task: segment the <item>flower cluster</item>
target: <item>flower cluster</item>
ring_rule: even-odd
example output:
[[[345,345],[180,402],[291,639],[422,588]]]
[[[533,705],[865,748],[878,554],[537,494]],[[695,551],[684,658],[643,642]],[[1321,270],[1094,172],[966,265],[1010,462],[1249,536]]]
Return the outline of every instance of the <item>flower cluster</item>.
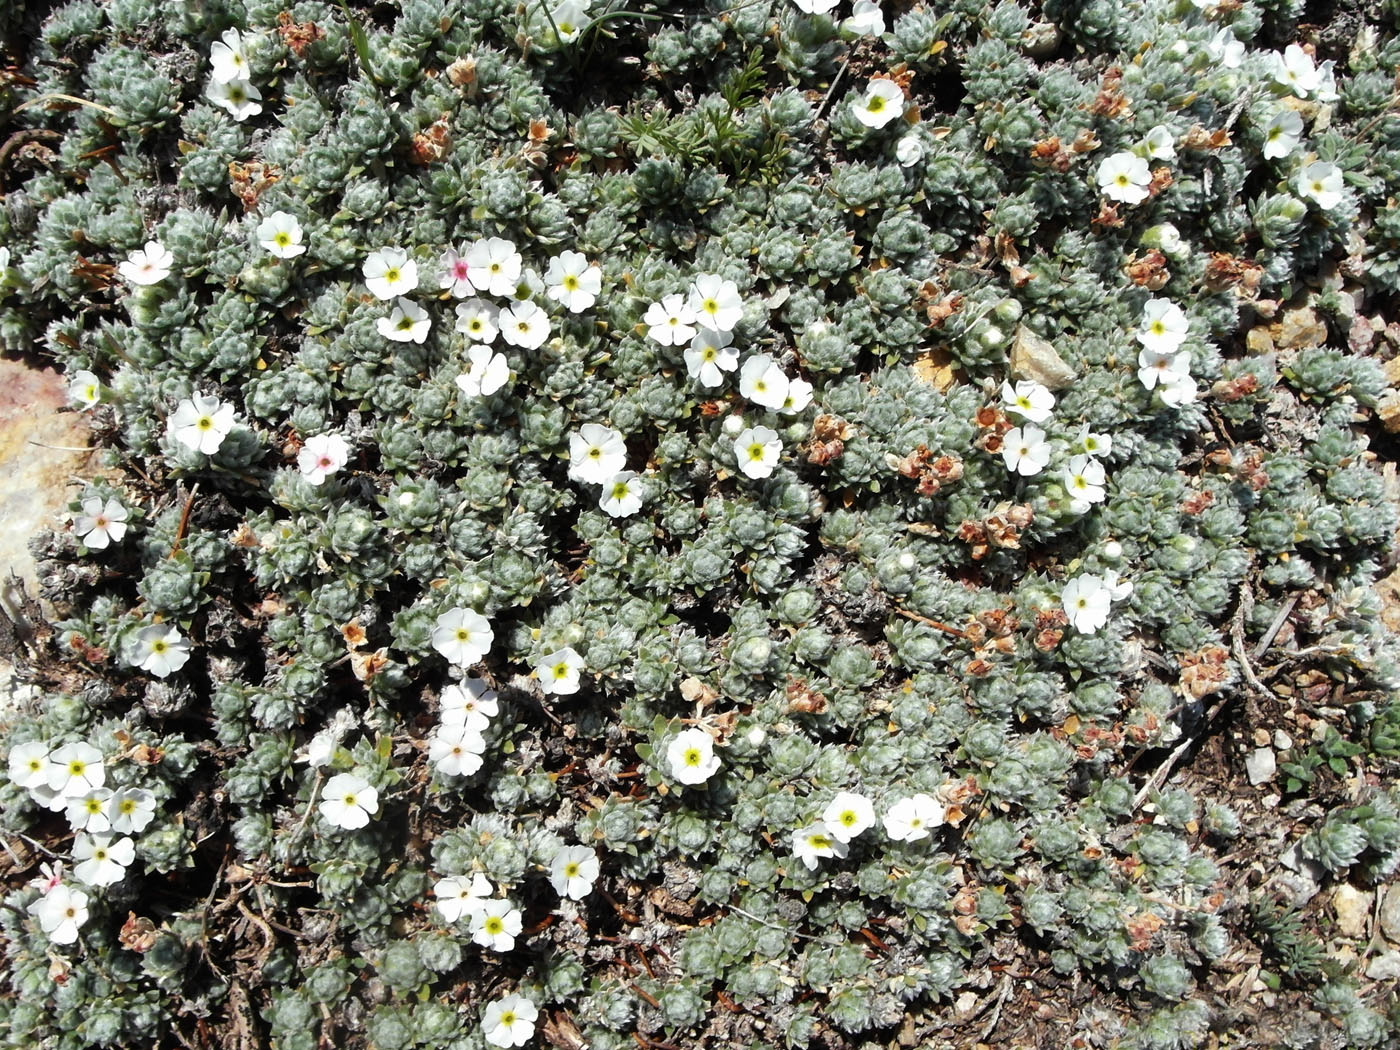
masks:
[[[210,54],[212,74],[206,89],[206,97],[231,115],[236,121],[241,122],[262,112],[262,94],[250,79],[246,50],[250,43],[236,28],[224,31],[220,40],[211,45]]]
[[[437,771],[448,776],[470,776],[481,768],[486,745],[484,734],[490,725],[490,720],[499,713],[497,695],[480,678],[466,677],[459,683],[452,683],[445,687],[440,698],[439,721],[429,740],[428,757]]]

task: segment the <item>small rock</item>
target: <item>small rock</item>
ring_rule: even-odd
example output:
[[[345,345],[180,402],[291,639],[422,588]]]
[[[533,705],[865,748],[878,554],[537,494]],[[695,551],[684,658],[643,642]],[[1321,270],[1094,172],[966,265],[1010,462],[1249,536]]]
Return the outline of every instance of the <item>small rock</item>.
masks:
[[[1273,735],[1273,746],[1279,751],[1286,751],[1292,748],[1293,744],[1292,738],[1282,729],[1276,729]]]
[[[1017,329],[1010,353],[1010,372],[1014,378],[1035,380],[1053,391],[1067,386],[1077,377],[1077,373],[1059,356],[1052,345],[1021,323]]]
[[[978,1004],[978,997],[976,993],[972,991],[966,991],[957,998],[955,1005],[955,1011],[957,1016],[961,1018],[965,1018],[971,1015],[975,1010]]]
[[[1272,749],[1265,747],[1260,747],[1253,751],[1246,759],[1246,768],[1248,777],[1251,784],[1256,786],[1267,782],[1275,776],[1277,769],[1276,757]]]
[[[1275,348],[1274,343],[1266,326],[1261,325],[1250,329],[1246,334],[1246,344],[1248,349],[1252,354],[1261,355],[1272,352]]]
[[[1389,886],[1385,891],[1379,914],[1379,923],[1382,931],[1387,938],[1394,943],[1400,944],[1400,882]]]
[[[1270,326],[1270,333],[1276,346],[1281,349],[1295,349],[1322,345],[1327,341],[1328,335],[1327,327],[1311,307],[1301,306],[1283,310],[1279,320]]]
[[[1357,938],[1364,937],[1373,898],[1371,893],[1358,890],[1349,884],[1343,883],[1334,891],[1332,902],[1339,932],[1346,937]]]
[[[1392,950],[1376,957],[1370,963],[1365,972],[1367,977],[1373,980],[1388,980],[1400,977],[1400,951]]]
[[[1252,734],[1253,741],[1256,747],[1267,747],[1270,742],[1270,735],[1267,730],[1260,728],[1256,728]]]

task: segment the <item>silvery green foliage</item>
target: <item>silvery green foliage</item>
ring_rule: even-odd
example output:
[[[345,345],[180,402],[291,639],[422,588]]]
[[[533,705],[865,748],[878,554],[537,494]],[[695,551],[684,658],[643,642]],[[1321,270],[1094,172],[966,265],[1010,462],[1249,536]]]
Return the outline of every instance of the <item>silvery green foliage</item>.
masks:
[[[706,7],[594,0],[579,39],[567,42],[540,3],[413,1],[351,11],[323,2],[74,0],[36,27],[23,80],[0,82],[0,103],[53,150],[6,183],[0,340],[97,374],[105,391],[91,418],[116,472],[77,496],[120,497],[131,512],[126,539],[98,553],[62,532],[41,541],[46,593],[62,616],[39,665],[51,699],[5,743],[94,741],[120,783],[153,791],[160,805],[126,880],[94,896],[80,952],[52,946],[26,910],[40,891],[16,887],[1,917],[9,960],[0,1031],[65,1050],[189,1034],[203,1015],[232,1033],[245,1009],[278,1046],[481,1047],[479,1004],[507,984],[591,1047],[673,1044],[848,1045],[945,1010],[1010,938],[1057,971],[1094,980],[1135,1018],[1131,1046],[1190,1046],[1212,1021],[1204,989],[1235,935],[1224,853],[1246,824],[1223,800],[1142,779],[1183,735],[1207,731],[1206,707],[1255,688],[1239,656],[1277,628],[1359,695],[1400,681],[1373,587],[1396,523],[1366,441],[1386,381],[1376,361],[1347,351],[1357,295],[1400,288],[1400,148],[1391,92],[1400,46],[1389,21],[1334,58],[1335,86],[1293,95],[1275,76],[1297,12],[1288,4],[957,3],[886,11],[887,33],[857,43],[840,20],[776,0]],[[732,345],[811,385],[811,404],[786,412],[743,394],[737,373],[707,388],[643,318],[705,273],[733,283],[743,304]],[[519,283],[491,303],[534,302],[549,318],[540,346],[497,339],[510,379],[488,394],[467,395],[470,344],[437,280],[444,251],[504,238],[523,256]],[[1002,385],[1023,345],[1049,341],[1067,374],[1041,427],[1052,466],[1032,475],[1007,470]],[[1400,846],[1394,799],[1383,792],[1308,825],[1301,850],[1333,873],[1385,878]],[[435,880],[477,872],[524,909],[525,929],[511,953],[490,953],[431,909]],[[792,846],[839,791],[864,795],[879,817],[918,794],[945,813],[920,839],[876,823],[808,867]],[[478,773],[446,774],[427,760],[446,690],[470,676],[499,694]],[[570,472],[570,439],[587,423],[615,429],[645,493],[640,511],[615,517]],[[1194,399],[1175,404],[1139,377],[1140,324],[1154,297],[1181,307]],[[420,276],[409,296],[432,321],[422,341],[392,341],[361,267],[384,248],[402,248]],[[263,111],[240,121],[208,95],[210,45],[237,28]],[[1298,296],[1341,338],[1262,353],[1242,338]],[[238,422],[212,454],[173,441],[166,419],[198,394],[233,405]],[[191,661],[155,684],[123,655],[156,616],[193,642]],[[379,800],[366,828],[339,830],[316,814],[326,779],[352,770]],[[1076,510],[1063,471],[1087,432],[1110,437],[1105,500]],[[602,276],[596,303],[575,314],[543,291],[551,259],[580,251]],[[563,843],[596,847],[603,874],[585,901],[560,901],[545,874]],[[495,639],[470,673],[445,659],[438,620],[452,609],[485,616]],[[1061,595],[1071,578],[1130,582],[1096,631],[1069,624]],[[911,109],[880,129],[853,115],[871,72],[906,77]],[[1099,192],[1104,158],[1151,151],[1152,188],[1135,204]],[[1385,1020],[1334,984],[1316,996],[1362,1046],[1383,1042]],[[682,728],[714,737],[718,771],[678,782],[665,756]],[[348,462],[316,483],[297,463],[308,438],[332,432],[351,449]],[[109,271],[154,239],[174,256],[167,278],[136,286]],[[549,696],[530,671],[566,649],[585,662],[580,692]],[[768,477],[744,473],[734,440],[761,424],[784,449]],[[307,251],[284,259],[258,247],[258,225],[276,211],[296,217]],[[1305,122],[1295,150],[1265,156],[1268,123],[1285,107]],[[37,828],[44,811],[8,781],[0,792],[10,827]],[[1336,165],[1345,188],[1328,204],[1301,181],[1311,162]],[[1395,721],[1387,699],[1352,704],[1348,733]],[[259,984],[228,982],[252,958]]]

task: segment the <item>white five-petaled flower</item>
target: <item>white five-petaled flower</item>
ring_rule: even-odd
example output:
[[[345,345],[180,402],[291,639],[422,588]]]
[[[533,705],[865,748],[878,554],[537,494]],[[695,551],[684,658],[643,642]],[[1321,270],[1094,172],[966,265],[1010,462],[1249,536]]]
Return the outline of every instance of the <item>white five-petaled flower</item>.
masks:
[[[1071,500],[1071,512],[1078,514],[1085,513],[1091,506],[1106,499],[1106,473],[1103,464],[1085,454],[1071,457],[1062,475],[1063,484]]]
[[[1108,456],[1112,449],[1112,438],[1109,434],[1091,432],[1089,423],[1084,423],[1074,443],[1071,447],[1073,454],[1100,458]]]
[[[68,944],[77,941],[79,928],[88,920],[88,895],[82,891],[59,884],[29,906],[28,910],[38,921],[42,930],[53,944]]]
[[[753,355],[746,359],[741,367],[739,388],[742,396],[756,404],[776,411],[782,408],[788,397],[790,381],[788,376],[771,356],[765,353]]]
[[[734,448],[738,469],[746,476],[756,480],[771,476],[778,465],[782,451],[782,442],[777,432],[766,426],[745,428],[734,440]]]
[[[128,837],[114,839],[109,835],[95,835],[81,834],[76,837],[73,846],[74,867],[73,874],[86,885],[106,887],[124,879],[126,869],[134,862],[135,850],[133,841]]]
[[[279,258],[288,259],[301,255],[307,250],[303,243],[303,230],[296,217],[289,213],[280,210],[271,214],[258,225],[256,233],[259,244],[271,254]]]
[[[74,533],[88,549],[95,550],[105,549],[114,541],[120,541],[125,535],[127,528],[128,511],[120,501],[110,498],[105,501],[95,496],[82,500],[82,513],[74,517]]]
[[[465,334],[473,341],[484,344],[490,344],[496,337],[499,331],[499,308],[479,298],[472,298],[458,305],[455,311],[456,317],[455,330]]]
[[[76,796],[67,800],[66,815],[70,825],[75,830],[85,830],[91,833],[104,833],[111,830],[110,807],[112,792],[105,788],[96,788],[81,796]]]
[[[174,256],[159,241],[152,240],[146,243],[143,249],[137,249],[130,252],[126,260],[118,264],[118,274],[132,284],[147,286],[159,283],[168,277],[174,264]]]
[[[185,665],[190,657],[190,645],[174,624],[159,623],[146,626],[137,632],[128,655],[128,662],[158,678],[164,679]]]
[[[1008,470],[1027,477],[1037,475],[1049,464],[1052,450],[1044,432],[1036,426],[1029,424],[1008,430],[1003,436],[1001,454]]]
[[[580,901],[590,893],[599,875],[600,865],[594,850],[584,846],[562,846],[551,859],[549,879],[556,892],[562,897]]]
[[[639,476],[634,471],[620,471],[603,484],[599,499],[599,508],[612,517],[628,517],[640,510],[643,504],[643,489]]]
[[[119,833],[138,833],[144,830],[154,818],[155,810],[155,797],[151,792],[141,788],[127,787],[115,791],[108,802],[107,813],[112,831]]]
[[[570,313],[577,313],[587,310],[593,305],[601,291],[602,281],[602,270],[595,264],[590,264],[586,256],[576,251],[564,251],[558,256],[552,258],[544,276],[548,297],[562,304]]]
[[[478,732],[484,732],[490,723],[490,719],[499,713],[497,694],[481,679],[469,676],[458,683],[450,684],[444,688],[440,698],[439,721],[444,725],[463,725]]]
[[[1170,404],[1180,404],[1182,393],[1188,384],[1193,399],[1196,385],[1190,375],[1191,355],[1189,350],[1169,351],[1156,351],[1144,348],[1139,354],[1138,379],[1147,390],[1159,389],[1163,400]]]
[[[910,131],[902,135],[895,145],[895,157],[901,167],[909,168],[914,166],[924,159],[926,152],[924,141],[917,131]]]
[[[492,350],[489,346],[475,345],[466,352],[469,365],[467,372],[458,375],[454,381],[465,396],[472,398],[491,395],[506,385],[510,377],[510,369],[505,355]]]
[[[1277,159],[1289,157],[1296,151],[1300,143],[1304,128],[1304,122],[1300,114],[1291,109],[1283,108],[1274,113],[1264,130],[1263,156],[1267,159]]]
[[[1151,173],[1146,160],[1130,152],[1123,151],[1104,158],[1097,170],[1096,179],[1101,192],[1112,200],[1135,205],[1148,197]]]
[[[1177,407],[1194,401],[1198,395],[1199,391],[1195,381],[1188,373],[1174,373],[1164,381],[1158,383],[1156,390],[1163,403],[1171,407]]]
[[[64,799],[79,797],[105,785],[105,766],[102,753],[96,748],[85,742],[79,741],[66,744],[53,751],[49,756],[49,763],[45,771],[46,786]]]
[[[501,297],[512,296],[516,293],[522,270],[523,259],[512,242],[503,238],[492,237],[478,240],[470,246],[466,254],[470,282],[478,293]]]
[[[440,274],[439,285],[443,290],[450,290],[451,294],[458,298],[464,298],[472,294],[474,289],[470,274],[470,264],[465,257],[453,249],[447,249],[439,259]]]
[[[696,335],[696,316],[679,292],[664,296],[659,302],[653,302],[648,308],[643,319],[648,328],[648,336],[662,345],[675,346],[687,343]]]
[[[394,247],[385,247],[369,253],[362,266],[362,274],[367,288],[377,299],[385,301],[406,295],[416,289],[418,282],[417,263],[410,258],[405,250]]]
[[[1071,624],[1081,634],[1093,634],[1107,623],[1112,598],[1112,594],[1100,576],[1085,574],[1068,581],[1062,592],[1062,606]]]
[[[440,724],[430,737],[428,753],[429,759],[438,771],[448,776],[470,776],[479,770],[483,763],[482,755],[486,747],[485,740],[479,731],[464,724]]]
[[[503,309],[499,316],[500,333],[507,343],[529,350],[537,349],[550,337],[551,329],[549,317],[541,307],[531,301],[517,301]]]
[[[1113,601],[1119,601],[1125,599],[1131,595],[1134,589],[1134,585],[1131,581],[1121,580],[1117,571],[1109,568],[1102,575],[1104,586],[1108,590]]]
[[[559,650],[541,655],[535,667],[535,671],[543,691],[550,695],[568,695],[578,692],[580,685],[580,673],[585,665],[584,658],[571,647],[567,646]]]
[[[696,276],[690,288],[687,306],[699,327],[714,332],[732,332],[743,316],[743,302],[735,282],[727,280],[716,274],[701,274]]]
[[[550,30],[556,32],[558,42],[566,44],[574,42],[592,21],[586,10],[588,0],[564,0],[550,12]]]
[[[477,872],[469,876],[449,876],[437,881],[434,887],[436,899],[434,906],[446,922],[452,923],[475,913],[493,893],[493,887],[484,874]]]
[[[297,457],[298,468],[304,479],[313,486],[320,486],[330,474],[338,472],[348,462],[350,450],[347,441],[337,433],[310,436],[305,442]]]
[[[410,299],[400,297],[396,301],[388,317],[377,318],[376,326],[380,335],[393,341],[423,343],[426,339],[431,327],[431,319],[427,311]]]
[[[1033,380],[1021,380],[1014,385],[1009,381],[1004,381],[1000,391],[1004,410],[1008,413],[1013,413],[1032,423],[1040,423],[1050,419],[1056,400],[1052,392],[1042,384]]]
[[[823,811],[821,819],[834,839],[847,844],[872,825],[875,819],[874,809],[870,800],[859,793],[843,791],[836,794]]]
[[[1212,62],[1226,69],[1235,69],[1241,67],[1246,51],[1245,44],[1236,38],[1231,27],[1223,27],[1205,45],[1205,52]]]
[[[732,333],[702,329],[697,332],[683,355],[689,377],[699,380],[701,385],[708,387],[718,387],[724,382],[724,372],[733,372],[738,366],[738,351],[731,346]]]
[[[1322,76],[1315,64],[1312,56],[1297,43],[1286,46],[1283,53],[1272,54],[1273,65],[1272,74],[1275,82],[1300,98],[1306,98],[1322,85]]]
[[[436,619],[432,639],[433,647],[451,663],[461,667],[467,667],[480,661],[490,649],[494,640],[494,633],[487,619],[472,609],[455,607],[439,615]]]
[[[245,46],[238,29],[230,28],[221,35],[221,39],[210,46],[210,61],[213,69],[212,76],[214,81],[224,83],[231,81],[249,79],[249,70],[245,52]]]
[[[667,747],[666,758],[672,778],[681,784],[694,786],[705,783],[720,767],[720,759],[714,754],[713,740],[707,732],[697,727],[683,730],[675,736]]]
[[[262,97],[257,87],[247,80],[237,79],[223,82],[211,80],[206,91],[206,96],[209,100],[225,110],[239,123],[250,117],[259,115],[262,111],[261,101]]]
[[[216,453],[234,424],[234,407],[214,396],[205,396],[197,393],[191,398],[182,399],[168,421],[167,430],[169,437],[190,449],[209,455]]]
[[[70,400],[86,409],[94,408],[101,400],[102,392],[101,381],[94,373],[88,370],[80,370],[72,374],[69,380],[68,395]]]
[[[492,898],[484,901],[470,913],[470,927],[474,943],[498,952],[509,952],[514,948],[516,939],[523,927],[521,911],[506,898]]]
[[[1158,125],[1151,129],[1144,140],[1143,148],[1148,158],[1162,160],[1173,160],[1176,156],[1173,137],[1169,129],[1162,125]]]
[[[1184,312],[1170,300],[1162,298],[1152,298],[1145,304],[1140,325],[1134,336],[1142,346],[1152,351],[1169,354],[1177,351],[1189,334],[1189,321]]]
[[[867,127],[877,129],[882,128],[903,115],[905,108],[905,96],[902,88],[892,80],[882,77],[876,77],[869,80],[862,94],[852,105],[852,114],[858,122]]]
[[[343,829],[354,830],[367,826],[371,816],[379,812],[378,792],[360,776],[350,773],[340,773],[327,780],[322,789],[319,811],[327,822]]]
[[[570,438],[570,465],[567,473],[571,479],[590,484],[604,484],[624,469],[626,461],[626,446],[622,435],[608,427],[593,423],[585,423]]]
[[[811,383],[798,377],[790,380],[787,395],[779,409],[783,414],[791,415],[800,414],[810,405],[813,395],[813,387]]]
[[[48,784],[48,771],[50,767],[50,749],[41,741],[35,740],[15,745],[8,753],[8,772],[11,782],[26,789]]]
[[[1294,184],[1299,195],[1313,201],[1322,211],[1328,211],[1338,206],[1343,200],[1345,195],[1342,170],[1336,165],[1328,162],[1314,161],[1302,169],[1295,177]]]
[[[876,0],[855,0],[852,10],[853,14],[841,22],[841,28],[844,33],[859,36],[881,36],[885,31],[886,25],[883,12]]]
[[[810,870],[815,870],[820,858],[831,857],[844,858],[849,852],[847,844],[837,838],[825,822],[819,821],[793,832],[793,854]]]
[[[910,797],[901,799],[891,806],[883,818],[883,824],[888,838],[897,841],[918,841],[929,836],[931,828],[945,823],[946,811],[942,804],[932,796],[925,793],[918,793]]]
[[[482,1021],[482,1035],[486,1042],[494,1046],[508,1048],[524,1046],[533,1036],[538,1010],[530,1000],[518,995],[510,995],[487,1004]]]

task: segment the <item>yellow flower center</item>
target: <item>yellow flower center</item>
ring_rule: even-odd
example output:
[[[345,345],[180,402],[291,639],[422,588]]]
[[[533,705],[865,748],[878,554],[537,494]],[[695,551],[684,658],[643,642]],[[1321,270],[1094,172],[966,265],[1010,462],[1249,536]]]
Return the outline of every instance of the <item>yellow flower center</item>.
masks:
[[[385,271],[384,278],[391,283],[399,282],[401,275],[400,270],[396,268],[391,268]]]
[[[496,917],[492,917],[487,919],[485,926],[486,931],[493,935],[497,935],[503,932],[503,924],[500,918]]]
[[[208,431],[214,429],[214,422],[210,416],[205,415],[200,417],[196,422],[197,429],[204,431]]]

